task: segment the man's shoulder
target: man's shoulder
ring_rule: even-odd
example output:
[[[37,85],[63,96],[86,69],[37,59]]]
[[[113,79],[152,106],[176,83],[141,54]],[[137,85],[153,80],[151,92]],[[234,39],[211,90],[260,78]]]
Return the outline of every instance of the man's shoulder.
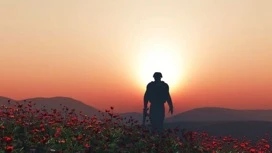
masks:
[[[161,81],[163,85],[168,87],[168,84],[166,82],[162,81]]]
[[[154,81],[152,81],[148,83],[147,86],[150,86],[154,84]]]
[[[151,86],[155,85],[155,81],[152,81],[147,84],[148,87]],[[163,81],[161,81],[160,84],[162,84],[164,86],[169,87],[167,83]]]

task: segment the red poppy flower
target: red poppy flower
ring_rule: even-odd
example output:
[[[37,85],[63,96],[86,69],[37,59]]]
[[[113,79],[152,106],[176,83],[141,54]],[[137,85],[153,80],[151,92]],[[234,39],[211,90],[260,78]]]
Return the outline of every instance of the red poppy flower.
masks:
[[[4,140],[5,141],[7,142],[5,143],[9,143],[13,140],[12,139],[11,137],[7,137],[7,136],[3,138]]]
[[[9,146],[11,145],[7,146],[6,146],[5,150],[8,152],[12,152],[13,150],[13,146]]]
[[[87,142],[85,145],[86,148],[90,148],[90,146]]]
[[[252,147],[249,151],[251,152],[249,153],[255,153],[257,151],[253,148]]]
[[[76,139],[79,141],[83,138],[82,135],[79,135]]]

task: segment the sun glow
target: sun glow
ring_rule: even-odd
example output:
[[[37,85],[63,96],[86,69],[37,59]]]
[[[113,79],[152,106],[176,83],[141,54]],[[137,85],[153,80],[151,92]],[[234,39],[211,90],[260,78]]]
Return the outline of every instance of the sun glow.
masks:
[[[170,90],[172,91],[176,89],[180,84],[181,79],[183,72],[181,53],[181,52],[178,48],[171,44],[153,43],[155,44],[150,45],[146,45],[141,49],[138,61],[140,62],[137,64],[138,69],[139,83],[140,81],[141,88],[145,88],[148,82],[155,80],[153,78],[153,73],[156,72],[161,72],[163,76],[162,80],[166,82],[170,86]]]

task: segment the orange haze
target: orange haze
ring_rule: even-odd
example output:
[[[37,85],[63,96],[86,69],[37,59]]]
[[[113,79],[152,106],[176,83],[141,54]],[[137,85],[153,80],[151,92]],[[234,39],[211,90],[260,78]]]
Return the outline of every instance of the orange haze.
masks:
[[[0,15],[1,19],[0,28],[0,95],[16,99],[21,99],[33,97],[42,97],[65,96],[75,98],[99,109],[104,109],[114,105],[117,112],[127,112],[132,111],[141,112],[143,103],[142,99],[147,82],[139,82],[139,70],[136,58],[143,44],[171,42],[175,43],[183,60],[179,74],[183,74],[175,89],[170,88],[174,105],[175,114],[195,107],[214,106],[243,109],[272,109],[272,21],[272,0],[266,0],[259,1],[253,0],[226,1],[222,0],[191,1],[179,0],[167,1],[147,0],[133,0],[129,1],[121,0],[92,0],[88,1],[82,0],[54,0],[38,1],[26,0],[22,1],[9,0],[0,2]],[[167,83],[167,77],[163,78]]]

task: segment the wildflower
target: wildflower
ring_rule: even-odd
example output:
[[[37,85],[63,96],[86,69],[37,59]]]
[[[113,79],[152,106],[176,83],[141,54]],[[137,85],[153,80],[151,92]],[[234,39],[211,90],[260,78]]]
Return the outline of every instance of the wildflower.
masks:
[[[45,144],[47,142],[47,138],[43,137],[44,138],[39,141],[43,144]]]
[[[245,143],[241,143],[240,146],[241,148],[245,148],[246,146],[246,144]]]
[[[9,145],[7,146],[6,146],[5,150],[8,152],[12,152],[13,150],[13,146]]]
[[[5,143],[9,143],[13,140],[12,139],[11,137],[7,137],[7,136],[3,138],[4,140],[5,141],[7,142]]]
[[[251,152],[249,153],[255,153],[257,151],[253,148],[252,147],[249,151]]]
[[[49,122],[47,123],[51,125],[55,123],[55,121],[49,121]]]
[[[76,136],[78,137],[76,138],[78,141],[82,139],[82,135],[78,135],[80,136]]]
[[[75,117],[71,118],[72,121],[76,121],[79,120]]]
[[[84,128],[86,129],[94,127],[91,125],[89,125]]]
[[[45,128],[42,127],[41,130],[43,132],[45,132]]]
[[[59,137],[61,134],[60,135],[61,131],[61,128],[57,128],[57,130],[55,134],[54,135],[55,137]]]
[[[270,147],[270,145],[269,144],[265,144],[265,148],[269,149]]]
[[[58,142],[62,144],[66,142],[63,138],[62,140],[58,141]]]
[[[90,148],[90,146],[87,142],[85,145],[86,148]]]

